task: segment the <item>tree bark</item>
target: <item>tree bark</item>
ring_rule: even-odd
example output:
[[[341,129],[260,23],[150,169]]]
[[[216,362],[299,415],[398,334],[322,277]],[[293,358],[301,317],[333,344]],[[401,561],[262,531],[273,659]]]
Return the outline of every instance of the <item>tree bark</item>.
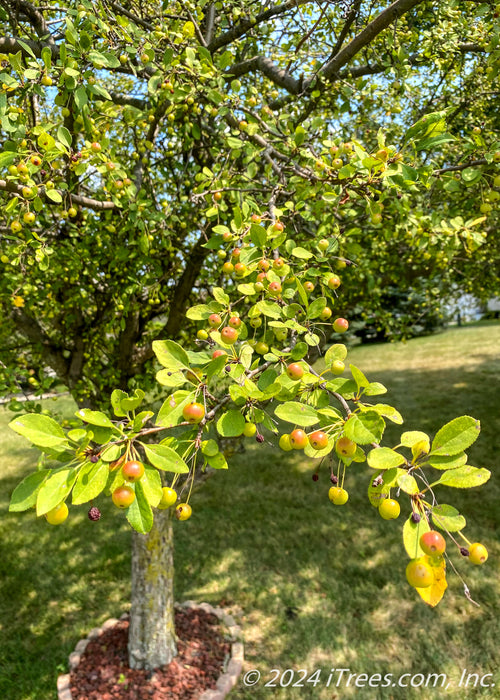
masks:
[[[151,670],[170,663],[177,653],[174,616],[173,565],[173,529],[172,525],[173,509],[156,511],[154,523],[150,534],[142,535],[134,532],[132,546],[132,586],[129,637],[128,646],[129,662],[130,668]]]

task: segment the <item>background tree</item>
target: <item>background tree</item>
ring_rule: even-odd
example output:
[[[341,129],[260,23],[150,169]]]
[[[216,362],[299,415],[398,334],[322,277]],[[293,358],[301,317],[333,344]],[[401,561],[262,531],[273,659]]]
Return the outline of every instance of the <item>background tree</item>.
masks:
[[[65,384],[81,407],[108,408],[112,390],[137,391],[127,410],[115,399],[115,411],[133,410],[144,389],[152,402],[157,396],[153,341],[172,337],[191,349],[206,312],[185,313],[189,306],[209,302],[214,286],[235,294],[240,284],[254,283],[250,257],[239,279],[234,246],[252,232],[252,214],[266,222],[267,237],[253,229],[252,244],[263,247],[270,258],[280,242],[290,256],[295,249],[300,278],[316,285],[328,269],[342,272],[343,292],[335,300],[335,316],[346,317],[356,310],[398,330],[412,318],[390,318],[385,300],[387,288],[423,295],[429,308],[458,287],[485,297],[498,288],[498,251],[493,236],[499,185],[496,111],[491,106],[497,72],[498,11],[493,3],[397,1],[389,5],[358,2],[223,3],[106,4],[106,14],[89,1],[70,5],[63,15],[57,5],[22,2],[4,2],[0,10],[6,31],[0,42],[2,64],[0,106],[2,137],[1,277],[3,390],[12,391],[23,376],[42,391],[56,382]],[[168,510],[157,519],[149,537],[134,537],[133,594],[138,648],[147,637],[158,641],[157,648],[140,649],[132,662],[140,666],[167,662],[173,652],[171,613],[171,516]],[[151,619],[144,621],[151,571],[166,578],[167,601],[158,598],[157,578],[152,587],[156,605]],[[307,341],[312,349],[329,341],[334,329],[325,325]],[[328,239],[328,263],[310,256],[319,239]],[[279,241],[276,217],[286,225],[285,237]]]

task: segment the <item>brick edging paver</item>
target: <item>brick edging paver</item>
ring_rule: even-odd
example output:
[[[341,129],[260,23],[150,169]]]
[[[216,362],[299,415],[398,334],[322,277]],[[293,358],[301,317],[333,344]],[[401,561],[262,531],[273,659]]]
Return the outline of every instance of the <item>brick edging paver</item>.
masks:
[[[210,614],[214,614],[227,629],[227,634],[232,641],[231,646],[231,657],[224,672],[219,677],[216,683],[216,689],[211,689],[204,691],[197,700],[223,700],[236,684],[243,667],[244,655],[244,648],[241,638],[241,629],[232,616],[226,613],[224,609],[219,607],[214,607],[207,603],[199,603],[189,600],[183,603],[175,604],[174,608],[199,609]],[[77,667],[82,655],[90,641],[98,637],[106,630],[115,626],[118,622],[129,618],[129,613],[124,613],[119,619],[111,618],[105,621],[101,627],[92,629],[85,639],[80,640],[77,644],[74,651],[69,655],[69,665],[70,671]],[[73,700],[70,688],[70,673],[58,675],[57,684],[58,700]]]

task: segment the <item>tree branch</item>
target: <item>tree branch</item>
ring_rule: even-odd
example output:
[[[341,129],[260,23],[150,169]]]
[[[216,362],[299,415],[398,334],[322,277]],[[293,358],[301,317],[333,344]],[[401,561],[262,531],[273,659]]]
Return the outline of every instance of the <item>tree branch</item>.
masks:
[[[479,159],[477,160],[473,160],[459,165],[453,166],[449,166],[433,171],[433,175],[439,175],[448,172],[452,172],[461,171],[469,167],[479,166],[484,165],[489,165],[488,161],[485,159]]]
[[[94,210],[108,210],[115,209],[116,205],[110,201],[101,201],[68,192],[56,190],[51,190],[58,192],[63,198],[67,195],[71,197],[72,202]],[[14,182],[6,181],[0,179],[0,191],[6,191],[23,196],[23,191],[24,187]],[[39,191],[38,195],[41,199],[53,204],[52,200],[47,197],[45,191]]]
[[[342,49],[325,64],[320,71],[321,75],[328,80],[335,76],[341,68],[345,65],[363,48],[369,44],[374,38],[388,27],[397,19],[417,5],[425,0],[397,0],[383,11],[373,20],[355,37],[351,41],[347,46]]]
[[[278,15],[283,14],[289,10],[296,8],[310,1],[311,0],[289,0],[281,5],[276,5],[261,13],[254,19],[246,18],[242,20],[229,30],[213,40],[208,46],[209,51],[213,53],[224,46],[226,46],[245,34],[249,29]]]
[[[271,80],[276,85],[283,88],[293,95],[298,95],[301,91],[302,81],[294,78],[288,71],[280,68],[269,59],[262,56],[257,56],[241,62],[234,65],[225,72],[226,79],[231,80],[234,78],[253,71],[258,70]]]

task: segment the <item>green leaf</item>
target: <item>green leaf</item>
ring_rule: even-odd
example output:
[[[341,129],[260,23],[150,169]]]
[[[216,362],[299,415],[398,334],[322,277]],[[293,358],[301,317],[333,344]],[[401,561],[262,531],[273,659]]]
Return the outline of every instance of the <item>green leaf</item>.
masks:
[[[9,511],[14,512],[24,511],[32,507],[36,504],[37,496],[40,489],[44,482],[51,473],[51,469],[43,469],[30,474],[17,485],[12,494],[9,507]]]
[[[116,389],[112,392],[111,397],[111,402],[114,412],[117,417],[125,417],[128,413],[122,408],[121,403],[122,399],[127,398],[128,395],[124,391]]]
[[[160,474],[157,469],[145,465],[145,470],[143,475],[140,480],[141,485],[147,500],[152,507],[156,507],[162,498],[162,483]]]
[[[307,318],[313,319],[319,317],[326,306],[327,303],[325,298],[321,297],[314,300],[309,307],[307,314]]]
[[[277,406],[274,412],[277,417],[287,422],[304,427],[311,426],[319,422],[319,417],[317,412],[313,407],[297,402],[289,401]]]
[[[45,190],[45,197],[55,203],[59,203],[63,202],[61,194],[56,190]]]
[[[403,418],[397,409],[389,405],[383,404],[376,404],[369,407],[369,411],[370,410],[374,411],[380,415],[390,419],[393,422],[397,424],[403,424]]]
[[[104,489],[107,482],[109,471],[109,465],[101,460],[96,463],[89,462],[84,464],[79,471],[78,476],[72,494],[72,503],[76,505],[85,503],[97,497]]]
[[[461,467],[445,471],[442,475],[439,480],[434,483],[433,486],[440,484],[456,488],[472,488],[481,485],[489,480],[491,473],[489,470],[482,468],[476,468],[470,465],[466,465]]]
[[[219,452],[219,453],[213,456],[206,456],[207,463],[214,469],[227,469],[228,467],[227,462],[223,454]]]
[[[142,534],[146,534],[151,530],[153,523],[153,515],[151,506],[144,492],[141,482],[139,481],[134,484],[136,497],[132,503],[126,511],[126,517],[131,526],[138,532]]]
[[[234,437],[242,435],[245,425],[245,420],[242,414],[236,410],[229,410],[220,417],[217,422],[217,430],[222,437]]]
[[[54,447],[66,442],[66,437],[62,429],[56,421],[48,416],[37,414],[26,414],[13,420],[9,425],[11,429],[29,440],[35,445],[43,447]]]
[[[480,427],[480,422],[472,417],[468,416],[461,416],[451,421],[441,428],[436,435],[432,443],[431,450],[432,455],[455,455],[463,451],[473,444],[479,435]]]
[[[301,247],[296,247],[292,249],[291,254],[293,256],[303,260],[307,260],[313,257],[314,257],[312,253]]]
[[[456,532],[462,530],[466,525],[466,519],[461,515],[457,509],[449,505],[443,504],[432,507],[432,519],[435,525],[441,529],[451,532]]]
[[[78,417],[83,420],[83,421],[92,425],[109,428],[114,428],[113,424],[109,418],[102,412],[83,408],[85,409],[80,409],[74,414]]]
[[[219,453],[219,447],[217,443],[214,439],[210,439],[202,441],[201,447],[203,455],[207,457],[212,457]]]
[[[154,352],[158,360],[162,366],[168,369],[173,370],[185,368],[189,368],[189,359],[183,348],[178,344],[170,340],[163,341],[153,341],[152,346]]]
[[[201,304],[202,305],[196,305],[192,307],[187,311],[186,315],[188,319],[195,320],[206,320],[213,312],[209,306]]]
[[[51,67],[51,61],[52,55],[50,47],[44,46],[42,49],[41,53],[41,57],[44,63],[45,67],[47,71],[50,71]]]
[[[381,395],[387,393],[387,388],[382,384],[378,382],[370,382],[364,389],[364,395],[368,396],[372,396]]]
[[[354,366],[355,365],[350,364],[349,367],[354,380],[356,383],[358,390],[369,385],[369,381],[368,380],[361,370]]]
[[[185,376],[181,370],[172,371],[168,369],[162,369],[156,373],[156,380],[163,386],[169,387],[171,388],[181,386],[187,382]]]
[[[281,310],[279,306],[275,302],[265,301],[261,301],[256,304],[259,311],[264,315],[274,319],[281,319]]]
[[[419,544],[421,536],[426,532],[430,531],[430,528],[425,517],[422,517],[418,523],[413,522],[411,515],[405,522],[403,528],[403,541],[406,552],[410,558],[417,558],[425,555]]]
[[[406,493],[410,495],[414,495],[420,492],[417,482],[413,476],[409,474],[405,473],[399,477],[397,482],[399,487]]]
[[[38,492],[36,507],[37,516],[43,515],[63,502],[69,493],[78,475],[78,470],[73,468],[64,468],[53,473],[43,484]]]
[[[229,296],[225,293],[223,289],[218,287],[214,287],[212,290],[213,297],[214,297],[216,301],[224,306],[226,306],[229,304],[230,300]]]
[[[74,95],[75,103],[79,110],[81,110],[83,106],[87,104],[88,99],[86,91],[84,87],[80,86],[75,90]]]
[[[347,354],[347,347],[343,344],[334,344],[327,349],[325,356],[325,366],[330,367],[334,361],[342,361],[346,358]]]
[[[109,462],[113,462],[117,460],[121,455],[125,445],[110,445],[101,453],[100,458],[104,461]]]
[[[157,445],[151,445],[143,444],[146,456],[149,462],[158,469],[175,473],[189,473],[189,467],[178,453],[170,447],[161,444]]]
[[[57,129],[57,137],[60,142],[65,145],[68,149],[72,149],[72,139],[71,134],[67,128],[62,125]]]
[[[424,432],[418,431],[407,431],[402,434],[400,439],[401,445],[407,447],[411,448],[415,445],[420,442],[426,441],[430,442],[428,436]]]
[[[374,442],[380,442],[385,428],[385,423],[382,417],[373,411],[368,411],[361,414],[352,414],[346,422],[344,428],[344,432],[347,437],[360,445],[367,444]]]
[[[379,447],[371,450],[367,456],[367,462],[370,467],[379,470],[391,469],[399,466],[405,462],[405,457],[388,447]]]
[[[433,456],[429,456],[428,462],[432,467],[436,469],[441,470],[453,469],[461,466],[466,464],[468,459],[466,453],[463,452],[456,455],[450,456],[441,456],[437,455]]]

